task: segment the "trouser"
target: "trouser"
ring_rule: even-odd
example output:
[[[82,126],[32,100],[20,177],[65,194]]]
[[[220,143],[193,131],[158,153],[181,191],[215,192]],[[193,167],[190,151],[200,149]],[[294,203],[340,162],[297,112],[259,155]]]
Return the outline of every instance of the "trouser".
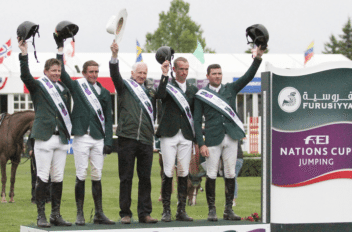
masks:
[[[176,135],[172,137],[160,137],[160,145],[162,154],[163,162],[163,166],[165,175],[170,178],[173,176],[173,172],[175,165],[175,160],[177,156],[177,176],[184,177],[188,175],[192,151],[192,141],[185,139],[182,133],[181,128]]]
[[[103,149],[104,145],[104,139],[97,140],[93,138],[89,135],[84,135],[82,136],[75,136],[72,146],[74,153],[75,164],[76,170],[76,175],[78,179],[82,181],[86,179],[88,166],[88,160],[91,165],[91,181],[97,181],[101,180],[104,161]]]
[[[224,177],[227,178],[234,178],[235,176],[235,168],[236,164],[237,154],[238,144],[237,146],[238,141],[233,139],[228,135],[226,134],[223,140],[219,145],[215,146],[208,147],[209,151],[209,157],[206,158],[207,166],[207,176],[212,179],[216,179],[217,176],[220,159],[221,155],[222,157],[224,168]]]
[[[131,203],[131,198],[132,182],[134,170],[135,159],[137,159],[137,174],[139,179],[138,188],[138,210],[137,208],[139,218],[147,216],[152,212],[151,193],[151,183],[150,179],[153,157],[153,144],[146,145],[136,140],[122,137],[118,137],[118,163],[119,167],[120,189],[120,198],[119,202],[121,211],[120,212],[120,217],[128,216],[132,217],[132,213],[130,209]]]
[[[49,180],[49,174],[52,182],[63,182],[63,176],[65,167],[68,145],[61,143],[59,135],[52,135],[52,137],[47,141],[40,140],[36,139],[34,147],[34,151],[36,158],[37,175],[43,182],[47,183]]]

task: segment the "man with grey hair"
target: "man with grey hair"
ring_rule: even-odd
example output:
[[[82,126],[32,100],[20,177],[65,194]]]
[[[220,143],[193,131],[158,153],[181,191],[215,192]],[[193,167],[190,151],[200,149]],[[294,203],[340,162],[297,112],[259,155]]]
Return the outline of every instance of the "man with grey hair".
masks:
[[[131,193],[135,159],[137,159],[137,174],[139,179],[138,190],[138,215],[140,223],[155,223],[159,221],[151,217],[152,208],[151,197],[151,183],[150,179],[153,157],[153,143],[155,110],[155,90],[147,87],[146,82],[148,68],[145,63],[139,62],[133,65],[130,79],[123,79],[119,71],[119,62],[117,58],[119,46],[114,41],[111,46],[112,56],[110,63],[110,75],[113,81],[118,97],[118,127],[116,133],[118,137],[118,158],[120,185],[120,209],[121,223],[126,224],[130,224],[132,215],[130,208],[131,204]],[[166,81],[162,78],[159,88],[166,88]],[[169,63],[165,62],[162,66],[162,69],[168,71]]]

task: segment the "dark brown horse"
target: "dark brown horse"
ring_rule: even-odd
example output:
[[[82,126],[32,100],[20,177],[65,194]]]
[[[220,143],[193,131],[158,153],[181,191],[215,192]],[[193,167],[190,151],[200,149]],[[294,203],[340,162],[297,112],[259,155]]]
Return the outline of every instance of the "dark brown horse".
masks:
[[[16,171],[21,159],[21,154],[23,150],[23,136],[25,132],[29,130],[32,126],[34,119],[35,115],[34,111],[22,111],[11,114],[6,114],[0,126],[0,153],[1,175],[2,188],[1,195],[1,202],[6,204],[6,195],[5,191],[7,178],[6,175],[6,165],[9,159],[11,162],[11,176],[10,183],[11,183],[9,195],[10,199],[9,202],[14,202],[14,188]]]

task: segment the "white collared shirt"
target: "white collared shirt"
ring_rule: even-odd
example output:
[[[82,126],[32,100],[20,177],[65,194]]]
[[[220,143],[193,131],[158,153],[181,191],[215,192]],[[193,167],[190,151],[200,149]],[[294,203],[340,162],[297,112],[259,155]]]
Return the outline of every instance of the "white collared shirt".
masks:
[[[101,91],[101,89],[97,84],[96,82],[93,86],[99,95],[100,95]]]
[[[180,82],[176,80],[177,83],[181,90],[185,93],[186,91],[187,85],[186,84],[186,80],[184,83],[180,83]]]
[[[221,87],[221,86],[220,84],[217,88],[212,86],[209,84],[209,89],[210,89],[218,93]]]

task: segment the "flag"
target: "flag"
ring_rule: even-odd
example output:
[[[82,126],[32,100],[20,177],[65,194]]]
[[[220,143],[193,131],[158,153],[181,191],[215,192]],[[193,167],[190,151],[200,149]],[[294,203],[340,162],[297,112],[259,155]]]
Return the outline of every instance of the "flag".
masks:
[[[11,39],[9,39],[4,45],[0,47],[0,64],[2,64],[4,59],[5,58],[6,58],[11,55],[12,49],[11,43]]]
[[[71,41],[70,45],[72,46],[70,47],[71,46],[65,47],[66,49],[67,50],[63,53],[65,54],[64,57],[64,64],[66,65],[67,62],[66,57],[74,57],[75,53],[75,42],[73,41]]]
[[[198,40],[198,45],[196,49],[193,54],[203,65],[205,63],[204,54],[202,46]]]
[[[137,39],[136,42],[136,51],[137,55],[136,62],[143,62],[142,54],[142,50],[138,41]]]
[[[312,44],[310,44],[305,52],[305,58],[304,65],[313,57],[314,53],[314,42],[314,41],[310,43]]]

